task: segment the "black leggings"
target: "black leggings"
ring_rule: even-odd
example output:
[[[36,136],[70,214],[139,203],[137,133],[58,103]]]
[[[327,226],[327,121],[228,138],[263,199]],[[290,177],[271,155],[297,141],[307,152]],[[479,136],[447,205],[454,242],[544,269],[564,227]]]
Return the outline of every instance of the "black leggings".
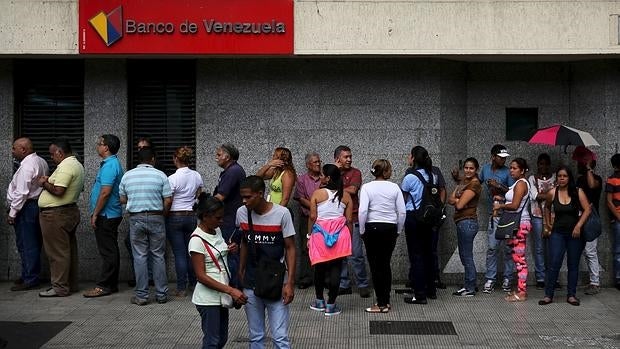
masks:
[[[365,228],[365,232],[362,236],[367,253],[367,255],[378,305],[385,306],[390,303],[390,296],[392,280],[391,265],[391,258],[398,236],[396,224],[384,223],[366,223]]]
[[[327,286],[328,292],[328,304],[334,304],[339,291],[340,277],[343,258],[339,258],[329,261],[315,264],[314,269],[314,279],[316,298],[323,300],[324,298],[323,292]]]

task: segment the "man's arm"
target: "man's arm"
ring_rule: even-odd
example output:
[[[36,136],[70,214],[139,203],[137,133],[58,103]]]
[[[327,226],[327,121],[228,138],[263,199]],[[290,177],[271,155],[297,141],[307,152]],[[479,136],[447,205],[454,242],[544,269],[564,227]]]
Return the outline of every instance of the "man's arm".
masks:
[[[163,199],[164,213],[163,211],[164,216],[168,216],[172,203],[172,198],[171,196]]]
[[[124,195],[120,195],[120,203],[123,204],[127,204],[127,196]]]
[[[283,303],[288,304],[292,302],[294,297],[294,289],[295,271],[296,273],[295,266],[296,257],[295,254],[295,247],[294,236],[291,236],[284,239],[284,244],[286,260],[288,271],[288,278],[284,286],[283,293]]]
[[[48,176],[43,176],[38,179],[38,183],[43,189],[47,191],[51,194],[55,196],[63,196],[66,190],[66,187],[60,186],[55,185],[48,182]]]
[[[97,217],[102,210],[105,206],[112,192],[112,186],[102,186],[94,209],[91,216],[90,222],[92,227],[95,228],[96,224]]]
[[[613,193],[609,192],[606,195],[606,203],[609,210],[612,214],[617,222],[620,222],[620,212],[618,212],[613,202]]]

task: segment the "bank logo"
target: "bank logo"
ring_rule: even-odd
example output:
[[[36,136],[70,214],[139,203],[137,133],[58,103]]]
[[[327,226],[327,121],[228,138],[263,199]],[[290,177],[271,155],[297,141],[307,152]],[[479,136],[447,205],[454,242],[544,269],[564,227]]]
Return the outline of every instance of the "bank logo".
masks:
[[[119,6],[107,14],[101,11],[89,20],[89,22],[105,43],[108,46],[110,46],[120,39],[123,35],[122,6]]]

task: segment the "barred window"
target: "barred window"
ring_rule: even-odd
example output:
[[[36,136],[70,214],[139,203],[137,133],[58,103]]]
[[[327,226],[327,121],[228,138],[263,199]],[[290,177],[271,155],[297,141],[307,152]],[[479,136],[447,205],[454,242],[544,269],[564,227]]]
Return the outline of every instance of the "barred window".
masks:
[[[195,60],[129,60],[128,67],[129,116],[130,120],[128,148],[130,152],[128,168],[133,168],[138,164],[137,155],[137,143],[140,138],[145,137],[150,139],[156,154],[158,167],[168,175],[176,171],[171,157],[179,146],[188,146],[195,150],[196,127],[195,116],[196,93]],[[195,159],[192,159],[192,167]]]

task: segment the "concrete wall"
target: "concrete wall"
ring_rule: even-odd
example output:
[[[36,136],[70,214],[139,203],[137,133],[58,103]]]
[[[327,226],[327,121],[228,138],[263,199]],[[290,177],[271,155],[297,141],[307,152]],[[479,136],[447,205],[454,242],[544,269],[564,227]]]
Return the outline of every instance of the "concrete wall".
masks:
[[[399,183],[406,166],[407,155],[413,145],[420,144],[428,148],[435,164],[442,168],[452,191],[449,170],[467,156],[476,156],[481,163],[488,162],[490,146],[498,142],[506,143],[512,156],[524,156],[532,166],[539,152],[545,151],[551,154],[554,164],[572,162],[560,147],[532,146],[526,142],[505,142],[505,107],[539,107],[539,126],[560,122],[590,130],[602,146],[596,149],[600,157],[598,173],[605,177],[610,173],[609,157],[617,151],[620,122],[618,88],[620,61],[592,61],[577,63],[464,63],[439,60],[398,58],[384,59],[299,59],[204,59],[197,62],[196,110],[197,126],[197,169],[202,174],[209,192],[215,185],[220,171],[214,160],[215,146],[226,141],[237,144],[241,153],[240,163],[249,174],[254,173],[269,159],[275,146],[286,146],[292,150],[296,168],[300,173],[304,171],[303,156],[308,151],[318,151],[325,162],[331,162],[333,150],[338,144],[347,144],[353,149],[354,165],[362,170],[364,181],[371,180],[368,168],[375,158],[388,158],[394,166],[394,181]],[[126,163],[127,103],[126,66],[124,60],[87,60],[85,66],[85,164],[88,180],[81,204],[84,209],[99,162],[93,148],[97,135],[110,132],[122,138],[121,161]],[[0,119],[5,127],[0,131],[6,145],[0,149],[0,192],[3,197],[10,178],[10,147],[13,118],[12,65],[10,59],[0,63]],[[80,276],[84,281],[97,278],[99,259],[86,212],[84,211],[78,237],[80,253]],[[439,247],[442,269],[448,282],[460,282],[462,268],[459,263],[453,224],[449,220],[444,226]],[[18,276],[19,259],[16,253],[12,229],[0,224],[0,280]],[[393,259],[395,279],[402,280],[406,277],[407,259],[404,237],[400,237]],[[604,282],[609,282],[611,275],[611,241],[605,231],[599,246]],[[485,233],[480,232],[476,249],[476,264],[480,273],[484,272]],[[125,251],[122,247],[122,279],[130,275]],[[486,203],[480,207],[480,231],[486,228]],[[173,265],[169,257],[169,277],[174,280]],[[127,230],[125,222],[121,228],[121,244]]]
[[[438,0],[366,1],[330,1],[296,0],[295,5],[295,54],[368,54],[415,55],[561,55],[616,54],[620,52],[618,41],[618,15],[620,11],[620,1],[545,0],[457,1]],[[14,0],[0,2],[0,30],[1,54],[78,54],[78,0]]]
[[[3,44],[0,50],[2,54],[78,54],[78,2],[74,0],[54,0],[50,1],[32,0],[15,0],[13,1],[0,1],[0,40]]]

